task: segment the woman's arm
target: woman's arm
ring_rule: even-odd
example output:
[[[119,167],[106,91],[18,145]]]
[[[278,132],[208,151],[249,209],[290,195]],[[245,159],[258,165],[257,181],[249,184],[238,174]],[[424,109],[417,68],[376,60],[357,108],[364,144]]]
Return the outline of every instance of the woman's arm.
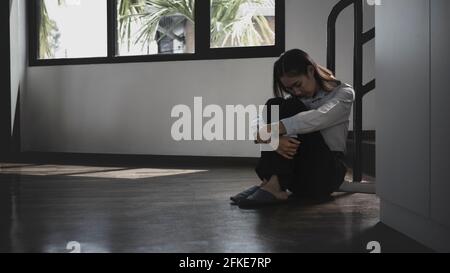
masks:
[[[355,98],[355,91],[350,87],[344,87],[336,91],[336,95],[326,103],[318,109],[300,113],[290,118],[281,120],[280,126],[280,130],[282,133],[290,135],[295,134],[306,134],[322,130],[348,121]]]
[[[264,126],[257,132],[255,141],[253,142],[256,144],[269,144],[271,141],[271,134],[273,130],[273,128],[276,128],[276,126],[280,126],[278,128],[279,132],[278,132],[280,136],[286,135],[286,129],[283,124],[284,123],[279,122],[271,124],[268,124]]]

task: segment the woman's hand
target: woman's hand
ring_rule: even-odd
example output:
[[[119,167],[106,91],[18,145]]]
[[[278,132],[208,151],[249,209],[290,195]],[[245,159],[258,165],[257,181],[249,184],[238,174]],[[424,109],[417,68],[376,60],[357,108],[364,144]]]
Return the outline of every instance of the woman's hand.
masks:
[[[283,123],[282,122],[278,122],[280,123],[269,124],[262,127],[258,132],[257,136],[256,143],[263,144],[267,144],[271,142],[270,135],[272,132],[273,128],[275,128],[277,127],[279,131],[279,135],[283,135],[286,134],[286,129]],[[266,140],[262,140],[263,137]]]
[[[276,152],[282,156],[287,159],[292,160],[297,153],[297,151],[301,143],[301,142],[296,139],[285,136],[281,136],[279,140],[279,146]]]

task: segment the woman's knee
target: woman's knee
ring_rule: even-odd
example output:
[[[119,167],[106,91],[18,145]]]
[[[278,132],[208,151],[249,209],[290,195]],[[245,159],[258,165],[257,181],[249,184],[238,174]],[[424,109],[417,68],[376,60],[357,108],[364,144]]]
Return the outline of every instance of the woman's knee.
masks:
[[[282,118],[282,114],[284,110],[285,99],[281,98],[271,98],[267,102],[266,101],[264,113],[265,112],[264,118],[265,122],[270,123],[278,121]],[[278,106],[277,114],[278,112],[278,118],[272,118],[272,113],[276,113],[272,111],[274,106]]]
[[[281,106],[285,101],[285,99],[283,98],[272,98],[268,100],[265,105],[268,106],[272,106],[277,105]]]
[[[267,101],[266,105],[268,113],[270,113],[271,109],[271,107],[276,106],[280,107],[279,108],[279,115],[280,119],[288,118],[296,115],[297,114],[308,110],[304,104],[299,100],[296,98],[286,98],[288,99],[280,98],[272,98]]]

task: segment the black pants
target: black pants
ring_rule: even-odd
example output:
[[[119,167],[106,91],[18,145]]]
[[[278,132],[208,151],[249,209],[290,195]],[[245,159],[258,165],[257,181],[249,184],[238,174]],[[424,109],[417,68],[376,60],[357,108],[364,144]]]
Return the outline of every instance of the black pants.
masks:
[[[298,135],[298,139],[301,143],[296,156],[291,160],[284,158],[276,152],[262,152],[259,162],[255,170],[261,180],[269,180],[272,176],[276,175],[283,190],[289,190],[299,197],[318,198],[325,197],[338,190],[344,180],[347,169],[342,160],[343,153],[330,151],[320,132],[315,132],[310,134]],[[308,110],[304,104],[299,100],[295,98],[284,99],[280,98],[270,99],[266,104],[268,111],[268,122],[271,123],[270,108],[273,105],[279,105],[280,119],[289,118],[301,112]]]

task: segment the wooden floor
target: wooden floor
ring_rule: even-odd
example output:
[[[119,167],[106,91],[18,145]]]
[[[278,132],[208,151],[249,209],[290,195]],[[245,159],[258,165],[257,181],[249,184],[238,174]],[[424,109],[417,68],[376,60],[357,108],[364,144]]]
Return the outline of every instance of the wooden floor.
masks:
[[[0,164],[1,225],[0,252],[40,252],[65,253],[68,241],[80,242],[82,252],[155,252],[160,253],[185,252],[192,253],[303,252],[367,252],[366,246],[369,241],[376,240],[381,243],[385,252],[425,252],[429,251],[411,240],[379,223],[379,200],[375,195],[336,193],[335,200],[324,204],[309,205],[293,203],[257,210],[242,210],[230,204],[228,197],[256,183],[257,179],[251,168],[144,168],[18,164]]]

